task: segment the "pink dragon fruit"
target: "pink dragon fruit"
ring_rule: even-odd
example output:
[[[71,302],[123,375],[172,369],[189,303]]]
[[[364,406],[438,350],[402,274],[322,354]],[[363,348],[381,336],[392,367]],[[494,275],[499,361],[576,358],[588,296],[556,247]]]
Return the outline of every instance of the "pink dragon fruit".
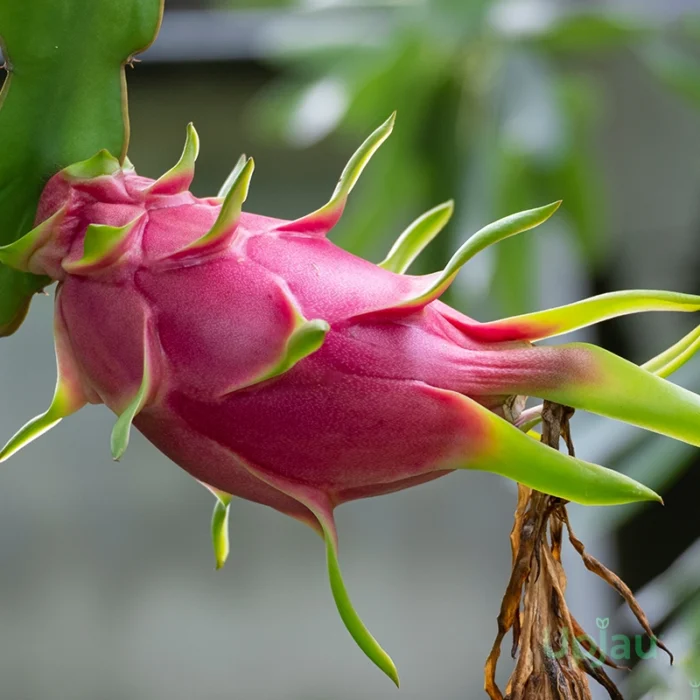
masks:
[[[636,424],[691,443],[700,445],[700,397],[661,379],[696,350],[698,331],[642,369],[589,344],[535,347],[530,342],[563,333],[615,315],[650,309],[700,310],[700,297],[662,292],[627,292],[605,295],[565,307],[489,323],[476,323],[437,300],[467,260],[487,245],[540,224],[554,213],[559,203],[509,216],[484,228],[467,241],[442,271],[421,277],[403,273],[446,222],[453,208],[450,202],[425,214],[400,237],[384,262],[377,266],[340,249],[327,240],[363,167],[393,128],[393,117],[372,134],[348,163],[328,205],[293,223],[242,212],[254,164],[243,157],[216,198],[197,199],[188,191],[199,147],[192,126],[179,164],[155,181],[138,176],[128,161],[123,165],[106,151],[56,174],[45,187],[33,231],[0,251],[2,263],[56,280],[55,333],[59,380],[51,407],[19,431],[0,452],[1,461],[87,403],[104,403],[119,416],[111,438],[115,460],[124,455],[132,422],[156,446],[218,496],[211,527],[219,566],[227,554],[226,520],[232,495],[266,504],[311,525],[325,538],[332,592],[348,630],[368,656],[397,683],[396,668],[353,611],[339,571],[333,509],[344,501],[397,491],[463,468],[492,471],[562,498],[590,504],[612,504],[658,498],[652,491],[616,472],[566,456],[537,442],[516,426],[534,423],[521,417],[525,396],[536,396]]]

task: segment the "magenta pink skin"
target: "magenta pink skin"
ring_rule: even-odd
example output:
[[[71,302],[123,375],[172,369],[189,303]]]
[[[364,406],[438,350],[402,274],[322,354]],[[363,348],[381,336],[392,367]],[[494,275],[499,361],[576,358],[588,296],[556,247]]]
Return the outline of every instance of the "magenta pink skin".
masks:
[[[133,422],[158,448],[199,480],[225,492],[265,504],[314,525],[317,521],[305,505],[317,497],[331,507],[352,499],[390,492],[435,478],[487,448],[488,428],[464,395],[501,414],[506,397],[563,381],[572,368],[525,342],[498,342],[514,336],[483,332],[483,326],[435,300],[417,311],[391,312],[391,308],[427,289],[435,278],[393,274],[340,249],[325,238],[317,221],[285,222],[244,212],[230,244],[184,258],[176,252],[208,232],[220,211],[219,199],[198,199],[180,189],[189,185],[189,178],[159,184],[157,193],[148,190],[154,182],[127,171],[87,181],[67,181],[61,172],[50,181],[43,195],[38,222],[67,203],[67,214],[50,242],[33,255],[31,267],[60,281],[56,308],[86,397],[121,413],[137,392],[143,378],[144,330],[148,324],[153,377],[148,403]],[[87,223],[123,225],[144,214],[122,258],[85,274],[67,274],[61,263],[80,260]],[[325,320],[332,326],[322,347],[276,378],[254,383],[278,363],[299,318]],[[338,216],[328,216],[323,225],[333,224]]]

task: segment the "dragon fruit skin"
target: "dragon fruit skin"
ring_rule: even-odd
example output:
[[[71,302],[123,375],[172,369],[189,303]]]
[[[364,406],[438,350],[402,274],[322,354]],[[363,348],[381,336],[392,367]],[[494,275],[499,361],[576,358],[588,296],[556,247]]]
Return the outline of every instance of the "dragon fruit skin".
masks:
[[[443,225],[448,206],[433,210],[404,234],[382,266],[367,262],[333,245],[325,236],[339,218],[348,194],[371,155],[391,131],[392,119],[374,133],[350,161],[329,204],[310,215],[292,223],[240,211],[253,170],[253,161],[240,161],[219,197],[198,199],[188,192],[198,148],[192,127],[180,163],[156,181],[141,177],[105,152],[54,175],[43,192],[35,229],[0,253],[4,263],[57,280],[55,331],[59,378],[52,407],[17,433],[0,454],[0,461],[87,403],[104,403],[119,416],[111,441],[115,459],[124,455],[132,422],[153,444],[218,495],[212,528],[220,565],[229,547],[222,532],[231,495],[266,504],[311,525],[326,539],[332,590],[347,628],[372,660],[397,682],[396,669],[352,610],[339,574],[333,509],[344,501],[401,490],[465,467],[492,471],[563,498],[591,504],[613,504],[659,497],[625,476],[551,450],[514,427],[527,396],[537,396],[623,420],[700,445],[700,397],[661,379],[697,346],[697,331],[672,356],[664,355],[647,371],[590,345],[534,346],[531,342],[620,314],[649,309],[700,310],[699,297],[663,292],[622,292],[539,313],[481,325],[437,300],[462,264],[485,245],[542,223],[559,204],[510,216],[474,234],[442,272],[424,276],[405,275],[402,271]]]

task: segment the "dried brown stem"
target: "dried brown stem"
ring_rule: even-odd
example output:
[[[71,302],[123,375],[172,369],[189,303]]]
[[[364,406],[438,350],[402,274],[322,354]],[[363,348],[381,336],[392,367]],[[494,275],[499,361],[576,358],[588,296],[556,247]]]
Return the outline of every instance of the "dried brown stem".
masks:
[[[604,669],[604,665],[617,669],[624,669],[607,656],[584,631],[569,611],[565,596],[567,581],[561,558],[564,527],[567,532],[569,541],[588,570],[596,574],[619,592],[649,637],[671,656],[666,648],[653,633],[648,620],[631,591],[620,578],[588,553],[572,531],[564,501],[519,485],[514,524],[510,537],[512,553],[512,571],[498,617],[498,632],[485,666],[485,690],[491,700],[591,700],[588,677],[592,678],[606,690],[611,700],[625,700]],[[545,401],[542,411],[543,425],[542,442],[558,450],[560,439],[564,439],[570,454],[575,454],[569,424],[574,409]],[[511,629],[513,634],[512,655],[517,661],[504,696],[496,682],[496,670],[503,640]]]

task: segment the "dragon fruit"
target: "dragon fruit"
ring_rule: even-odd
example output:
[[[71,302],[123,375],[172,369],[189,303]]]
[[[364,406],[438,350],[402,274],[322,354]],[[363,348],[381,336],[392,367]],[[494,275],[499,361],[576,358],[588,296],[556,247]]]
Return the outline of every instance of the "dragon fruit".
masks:
[[[349,500],[397,491],[461,469],[488,470],[561,498],[589,504],[616,504],[659,497],[624,475],[551,450],[525,433],[537,420],[537,409],[523,412],[526,397],[533,396],[623,420],[696,445],[700,444],[700,397],[662,379],[697,349],[697,330],[643,369],[590,344],[533,346],[533,341],[562,334],[613,316],[645,310],[699,310],[700,296],[638,290],[605,295],[564,307],[488,323],[478,323],[438,301],[463,264],[487,245],[542,224],[558,209],[558,203],[508,216],[472,235],[442,271],[418,277],[404,271],[450,218],[451,201],[430,211],[408,228],[379,266],[336,247],[325,236],[338,220],[362,169],[393,128],[393,116],[370,136],[348,163],[329,202],[316,212],[292,222],[241,212],[255,164],[242,157],[217,197],[198,199],[189,192],[199,141],[191,124],[180,162],[158,180],[146,179],[105,151],[59,172],[45,186],[32,232],[0,250],[3,264],[57,281],[54,328],[59,380],[49,409],[22,428],[0,452],[0,462],[86,404],[104,403],[118,415],[110,443],[115,460],[125,453],[132,423],[157,447],[217,495],[211,528],[218,567],[229,550],[225,524],[232,495],[265,504],[310,525],[325,539],[331,588],[343,622],[365,653],[398,684],[396,668],[352,609],[338,566],[334,508]]]

